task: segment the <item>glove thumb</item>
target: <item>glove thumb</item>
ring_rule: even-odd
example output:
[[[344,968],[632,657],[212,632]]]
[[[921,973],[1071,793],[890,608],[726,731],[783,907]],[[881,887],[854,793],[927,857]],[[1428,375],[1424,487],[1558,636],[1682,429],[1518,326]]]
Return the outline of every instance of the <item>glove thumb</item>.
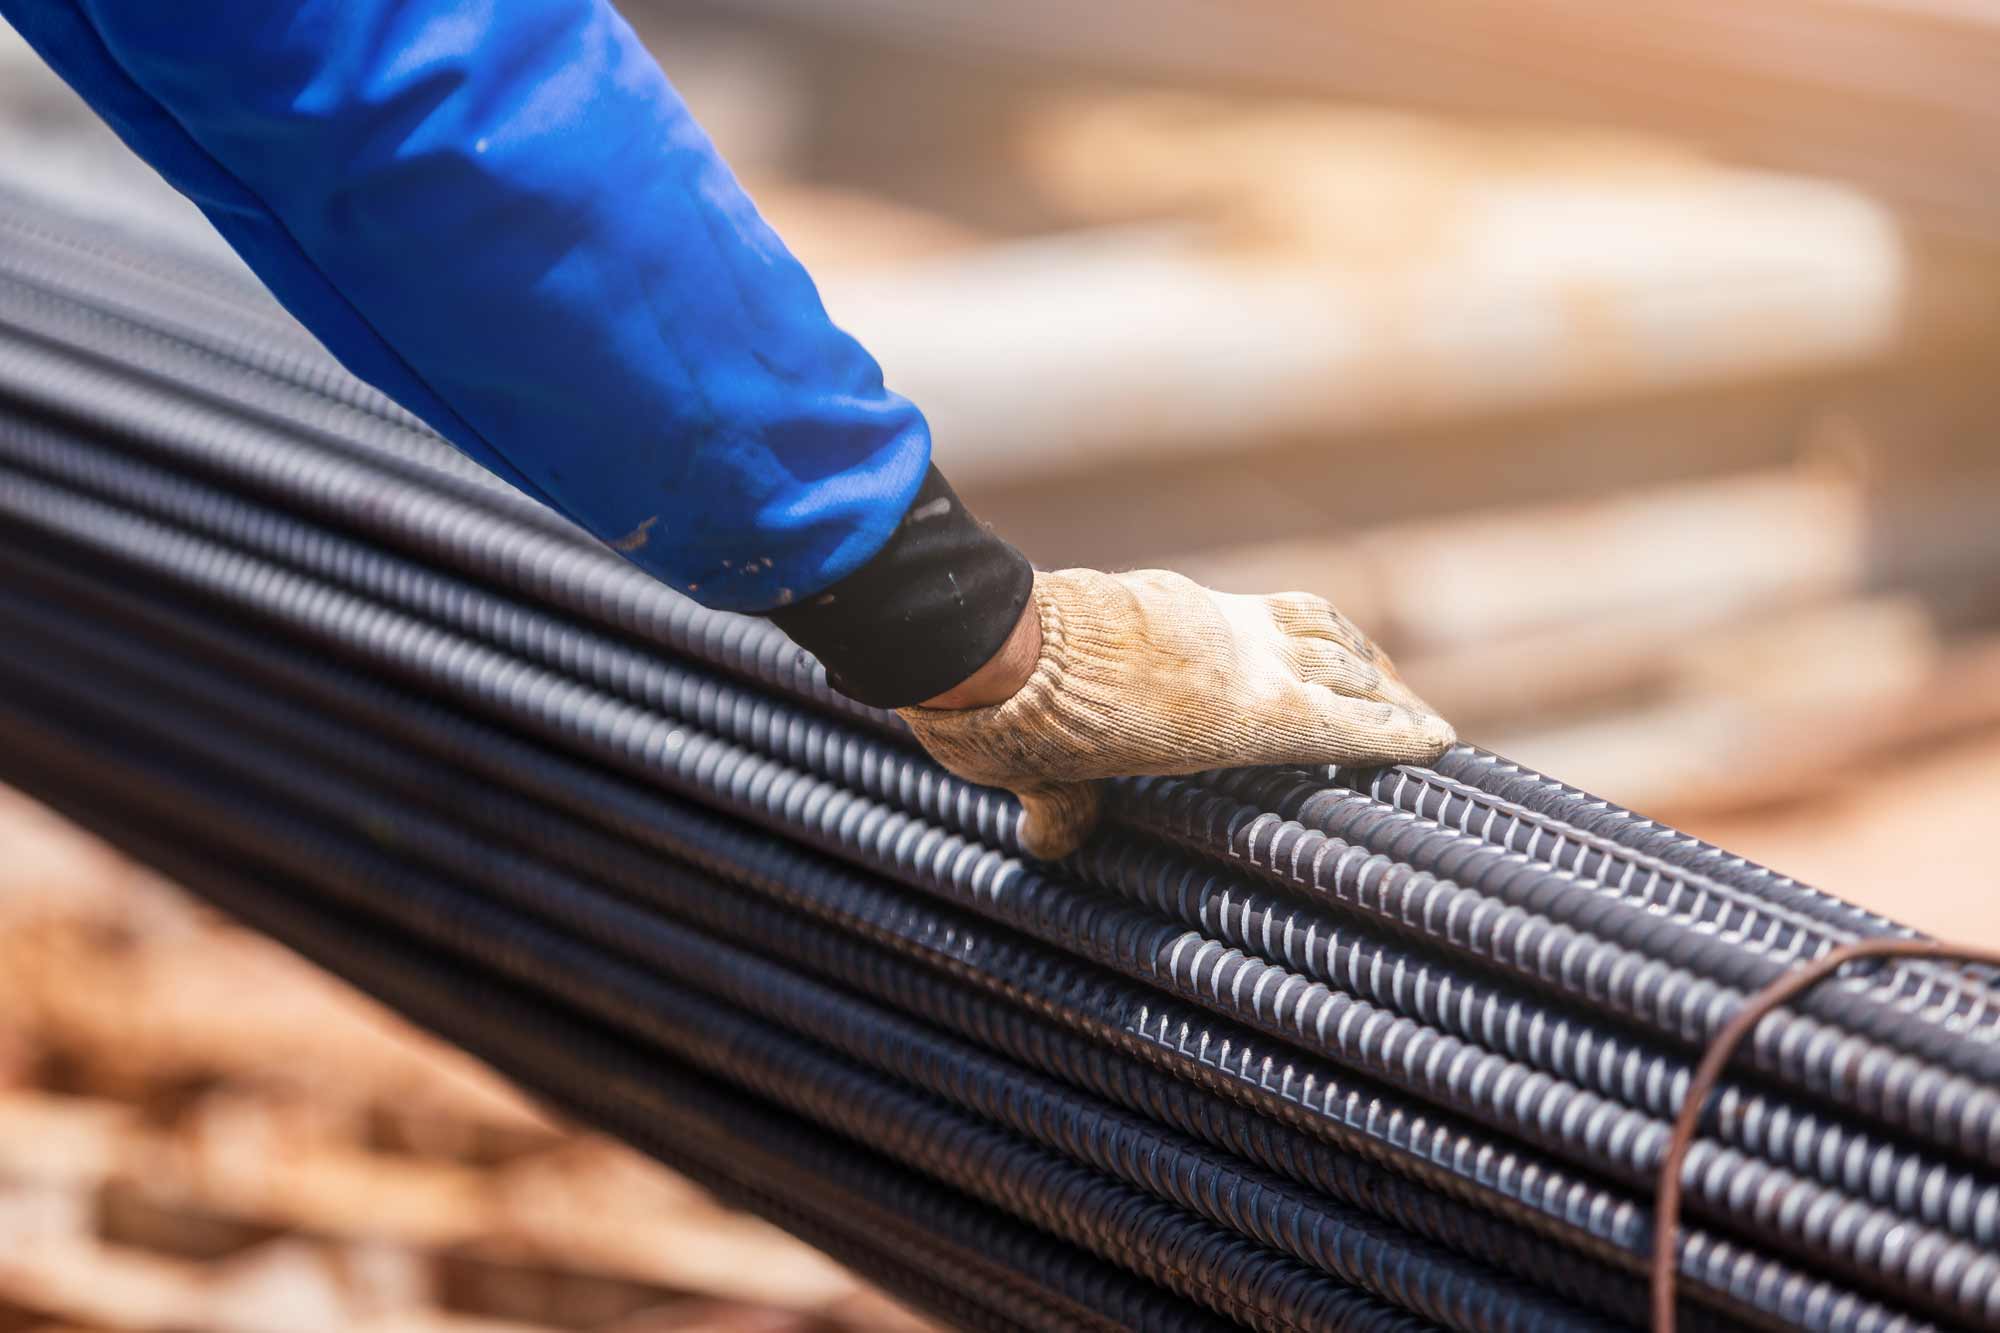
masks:
[[[1101,807],[1101,795],[1095,783],[1087,782],[1045,784],[1018,789],[1015,793],[1024,807],[1019,828],[1020,842],[1029,855],[1045,860],[1058,859],[1077,849],[1097,824]]]

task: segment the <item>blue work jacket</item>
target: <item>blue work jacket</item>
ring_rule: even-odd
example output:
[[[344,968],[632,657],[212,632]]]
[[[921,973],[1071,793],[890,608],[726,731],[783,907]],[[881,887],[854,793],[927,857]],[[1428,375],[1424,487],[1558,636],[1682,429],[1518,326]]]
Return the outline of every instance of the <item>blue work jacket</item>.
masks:
[[[285,306],[352,371],[414,412],[471,458],[578,522],[655,576],[711,606],[752,611],[788,605],[849,576],[884,547],[925,479],[930,437],[919,410],[885,388],[877,362],[828,319],[812,281],[763,220],[630,27],[602,0],[0,0],[2,14],[131,147],[196,204]]]

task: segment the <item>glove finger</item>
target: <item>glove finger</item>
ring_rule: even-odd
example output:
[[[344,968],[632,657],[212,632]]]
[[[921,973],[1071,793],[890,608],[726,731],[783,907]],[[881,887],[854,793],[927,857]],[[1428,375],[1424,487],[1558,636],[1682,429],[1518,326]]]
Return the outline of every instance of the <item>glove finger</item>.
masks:
[[[1334,639],[1344,639],[1339,632],[1341,619],[1331,604],[1325,598],[1305,592],[1283,592],[1265,596],[1261,599],[1273,623],[1288,634]]]
[[[1420,706],[1414,709],[1391,702],[1347,698],[1318,686],[1307,686],[1311,754],[1288,755],[1263,762],[1372,766],[1396,763],[1429,763],[1457,742],[1455,730],[1441,717]]]
[[[1019,829],[1020,843],[1029,855],[1045,860],[1058,859],[1077,849],[1097,824],[1101,807],[1101,795],[1095,783],[1076,782],[1049,784],[1023,788],[1015,792],[1024,807]]]
[[[1286,655],[1301,680],[1325,687],[1343,696],[1406,704],[1415,697],[1406,699],[1395,695],[1388,674],[1347,647],[1326,638],[1292,638],[1285,649]]]
[[[1435,716],[1436,712],[1404,682],[1386,656],[1367,658],[1335,642],[1317,638],[1293,638],[1286,652],[1301,681],[1325,687],[1341,697],[1391,704],[1411,714]]]
[[[1405,682],[1392,663],[1385,656],[1380,663],[1383,670],[1383,682],[1376,697],[1404,708],[1414,713],[1436,715],[1436,711]]]
[[[1377,664],[1387,660],[1381,649],[1350,620],[1324,598],[1312,594],[1294,592],[1271,595],[1264,599],[1273,623],[1286,634],[1295,638],[1324,640],[1342,645],[1364,660]]]

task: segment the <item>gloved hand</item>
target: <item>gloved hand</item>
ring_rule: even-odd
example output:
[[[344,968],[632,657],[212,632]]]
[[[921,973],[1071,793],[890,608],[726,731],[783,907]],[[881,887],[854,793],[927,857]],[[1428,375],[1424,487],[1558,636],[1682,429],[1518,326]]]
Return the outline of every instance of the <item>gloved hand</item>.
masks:
[[[1216,593],[1172,572],[1154,570],[1117,574],[1078,569],[1035,575],[1034,602],[1041,624],[1042,650],[1028,682],[1003,703],[963,710],[914,707],[899,710],[925,749],[947,769],[971,781],[1011,789],[1023,802],[1022,840],[1030,854],[1053,859],[1074,850],[1095,824],[1101,798],[1092,780],[1115,776],[1183,774],[1219,767],[1282,764],[1428,762],[1455,742],[1455,731],[1403,684],[1384,654],[1323,599],[1298,592],[1262,597]]]

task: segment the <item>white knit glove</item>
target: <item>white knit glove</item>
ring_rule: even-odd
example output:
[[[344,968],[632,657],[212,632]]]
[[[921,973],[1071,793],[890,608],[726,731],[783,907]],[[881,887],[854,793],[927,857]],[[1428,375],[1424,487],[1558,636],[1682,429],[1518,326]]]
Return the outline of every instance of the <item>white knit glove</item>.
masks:
[[[1003,703],[961,711],[908,707],[900,711],[927,752],[963,779],[1013,790],[1023,802],[1022,843],[1035,856],[1055,859],[1075,849],[1096,822],[1100,797],[1092,780],[1116,776],[1190,773],[1212,768],[1280,764],[1428,762],[1455,742],[1455,731],[1403,684],[1385,655],[1323,599],[1299,592],[1262,597],[1216,593],[1172,572],[1150,570],[1116,575],[1080,569],[1036,574],[1034,598],[1042,630],[1041,656],[1027,684]]]

